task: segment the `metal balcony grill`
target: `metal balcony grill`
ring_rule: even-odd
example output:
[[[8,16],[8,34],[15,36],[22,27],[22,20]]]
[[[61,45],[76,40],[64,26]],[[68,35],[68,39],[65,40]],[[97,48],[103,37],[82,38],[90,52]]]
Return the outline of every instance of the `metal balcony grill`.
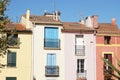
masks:
[[[44,47],[47,48],[59,48],[60,46],[60,40],[58,39],[44,39]]]
[[[75,45],[75,54],[78,56],[85,56],[85,46],[83,45]]]
[[[59,67],[57,66],[45,66],[45,76],[48,77],[58,77],[59,75]]]

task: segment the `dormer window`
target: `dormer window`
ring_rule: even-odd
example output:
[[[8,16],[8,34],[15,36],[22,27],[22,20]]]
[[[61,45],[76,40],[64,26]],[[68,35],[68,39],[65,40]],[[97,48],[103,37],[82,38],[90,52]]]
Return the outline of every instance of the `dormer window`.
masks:
[[[111,38],[111,36],[104,36],[104,44],[110,44]]]

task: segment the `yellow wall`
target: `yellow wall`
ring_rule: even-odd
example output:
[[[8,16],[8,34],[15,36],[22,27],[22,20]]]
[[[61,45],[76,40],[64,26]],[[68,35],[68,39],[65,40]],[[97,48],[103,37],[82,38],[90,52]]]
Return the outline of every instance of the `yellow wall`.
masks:
[[[19,48],[10,48],[11,51],[16,52],[16,67],[7,67],[7,66],[1,69],[0,70],[1,70],[0,75],[0,80],[6,80],[6,77],[17,77],[17,80],[30,80],[31,78],[32,63],[31,59],[32,61],[32,50],[31,52],[32,48],[32,35],[30,34],[18,34],[18,36],[20,39],[20,41],[21,43]],[[5,59],[6,61],[8,60],[6,59]],[[7,56],[6,54],[5,56]]]

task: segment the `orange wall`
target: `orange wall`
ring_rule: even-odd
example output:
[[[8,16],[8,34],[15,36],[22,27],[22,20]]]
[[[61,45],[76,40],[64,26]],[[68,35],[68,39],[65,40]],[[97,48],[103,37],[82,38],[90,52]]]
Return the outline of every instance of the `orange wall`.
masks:
[[[96,73],[97,77],[96,76],[97,79],[95,80],[104,80],[103,67],[103,62],[101,58],[102,58],[102,54],[105,52],[109,52],[113,53],[113,57],[112,60],[114,61],[112,61],[114,65],[118,65],[115,63],[117,63],[115,57],[116,59],[116,55],[120,60],[120,37],[111,37],[111,43],[116,45],[114,46],[110,46],[112,45],[106,46],[107,45],[96,46],[96,68],[97,70],[96,71],[97,75]],[[96,44],[104,44],[104,36],[96,36]]]

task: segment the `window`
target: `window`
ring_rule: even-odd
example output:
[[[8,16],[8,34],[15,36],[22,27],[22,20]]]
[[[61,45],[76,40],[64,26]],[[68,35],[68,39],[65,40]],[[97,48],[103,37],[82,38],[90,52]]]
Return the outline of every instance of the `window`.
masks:
[[[47,54],[47,65],[45,67],[45,73],[46,77],[58,77],[59,75],[59,68],[56,64],[56,54],[52,53],[48,53],[50,54]]]
[[[17,80],[17,78],[15,77],[6,77],[6,80]]]
[[[11,34],[7,34],[7,38],[11,40],[7,43],[11,46],[13,46],[18,44],[18,34],[12,34],[14,35]],[[11,37],[12,37],[12,38],[11,39]]]
[[[111,63],[112,63],[112,54],[104,54],[104,58]],[[104,69],[108,70],[112,70],[111,69],[105,62],[104,64]]]
[[[16,67],[16,52],[9,52],[7,56],[7,66],[10,67]]]
[[[53,53],[49,54],[48,52],[47,57],[47,65],[50,66],[55,66],[56,64],[56,54]]]
[[[85,69],[84,71],[84,59],[78,59],[77,62],[77,72],[80,73],[84,73]]]
[[[110,44],[111,36],[104,36],[104,44]]]
[[[83,35],[77,35],[75,41],[75,54],[80,56],[84,56],[85,55],[85,51],[84,40]]]
[[[52,27],[45,27],[45,31],[43,32],[45,32],[44,37],[45,38],[44,41],[44,47],[47,48],[59,48],[59,44],[58,33],[58,28]]]

